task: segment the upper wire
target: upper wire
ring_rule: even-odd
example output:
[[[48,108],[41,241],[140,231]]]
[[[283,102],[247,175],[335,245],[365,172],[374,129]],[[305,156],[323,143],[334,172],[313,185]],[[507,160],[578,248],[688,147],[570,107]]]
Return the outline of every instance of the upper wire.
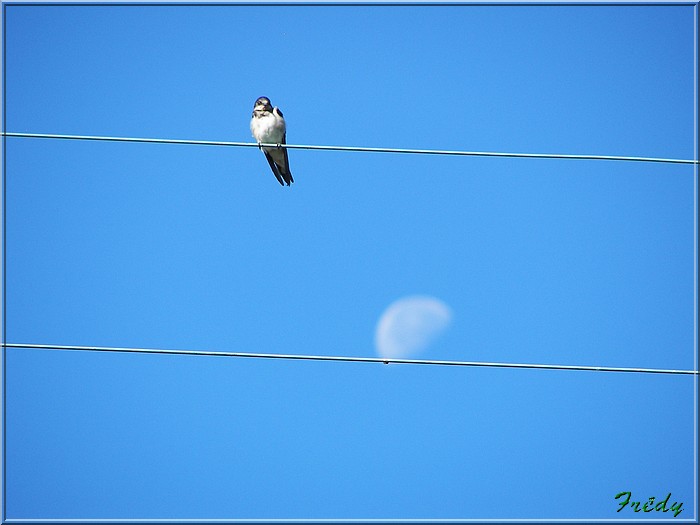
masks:
[[[700,161],[687,159],[609,155],[563,154],[545,153],[519,153],[424,149],[342,146],[279,144],[199,140],[150,138],[52,134],[3,132],[2,135],[7,137],[55,139],[144,143],[180,144],[237,147],[279,147],[289,149],[322,150],[364,152],[462,156],[514,158],[525,158],[616,161],[660,163],[699,165]]]

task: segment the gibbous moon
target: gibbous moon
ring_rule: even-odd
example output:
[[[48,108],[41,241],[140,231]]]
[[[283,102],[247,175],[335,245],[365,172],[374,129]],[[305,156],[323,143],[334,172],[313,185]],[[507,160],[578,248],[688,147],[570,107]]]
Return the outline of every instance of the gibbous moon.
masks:
[[[451,309],[443,302],[436,298],[428,296],[409,296],[398,300],[393,303],[383,312],[376,327],[375,340],[376,349],[380,357],[393,358],[405,358],[419,353],[429,346],[450,324],[452,317]]]

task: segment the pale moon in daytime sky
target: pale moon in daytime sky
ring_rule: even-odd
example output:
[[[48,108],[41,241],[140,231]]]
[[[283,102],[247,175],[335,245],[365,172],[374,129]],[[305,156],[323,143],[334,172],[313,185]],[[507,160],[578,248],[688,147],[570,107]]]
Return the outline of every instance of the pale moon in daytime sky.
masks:
[[[450,308],[443,302],[436,298],[428,296],[410,296],[399,299],[388,306],[381,316],[377,325],[375,335],[375,344],[378,355],[385,358],[405,358],[418,354],[424,350],[447,328],[451,321],[452,315]]]

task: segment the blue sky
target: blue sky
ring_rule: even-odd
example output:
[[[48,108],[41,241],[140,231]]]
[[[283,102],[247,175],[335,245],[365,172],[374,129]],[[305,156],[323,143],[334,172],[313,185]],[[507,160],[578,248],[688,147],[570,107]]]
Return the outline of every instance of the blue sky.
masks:
[[[572,160],[507,159],[289,150],[294,186],[281,188],[257,148],[5,138],[5,338],[9,343],[167,348],[221,351],[377,357],[374,332],[382,314],[395,300],[416,295],[436,298],[450,309],[448,326],[415,357],[423,359],[685,369],[697,369],[696,284],[697,166]],[[679,519],[697,518],[697,380],[691,376],[348,363],[16,349],[5,349],[5,518],[440,519],[660,519],[669,514],[622,511],[614,495],[630,490],[633,500],[683,502]],[[481,6],[81,6],[4,4],[5,132],[17,132],[253,142],[248,125],[255,98],[266,95],[285,112],[289,144],[697,158],[697,5]]]

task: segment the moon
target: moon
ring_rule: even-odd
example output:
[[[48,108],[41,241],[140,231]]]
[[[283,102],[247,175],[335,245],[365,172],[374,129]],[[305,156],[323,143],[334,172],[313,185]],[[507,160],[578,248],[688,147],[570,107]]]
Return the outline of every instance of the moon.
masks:
[[[452,313],[449,307],[443,302],[436,298],[428,296],[409,296],[397,300],[388,306],[379,319],[375,334],[375,344],[378,355],[385,358],[405,358],[418,354],[427,348],[449,325],[452,319]]]

